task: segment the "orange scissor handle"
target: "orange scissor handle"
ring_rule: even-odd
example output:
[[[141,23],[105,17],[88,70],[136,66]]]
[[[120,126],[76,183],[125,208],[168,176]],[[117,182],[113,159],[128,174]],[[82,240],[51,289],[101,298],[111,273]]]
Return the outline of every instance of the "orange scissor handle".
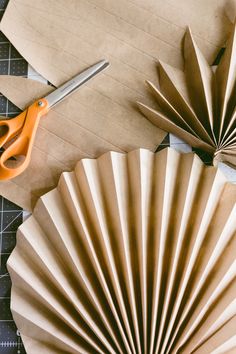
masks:
[[[27,108],[26,110],[13,119],[0,121],[0,131],[2,131],[2,135],[0,138],[0,146],[11,144],[5,148],[5,150],[0,157],[0,180],[10,179],[22,173],[26,169],[29,164],[34,140],[40,117],[48,112],[48,103],[46,99],[40,99]]]
[[[1,147],[6,143],[12,139],[17,133],[17,132],[21,130],[24,124],[26,113],[28,111],[24,111],[16,117],[12,119],[6,120],[5,119],[1,120],[0,121],[0,147]]]

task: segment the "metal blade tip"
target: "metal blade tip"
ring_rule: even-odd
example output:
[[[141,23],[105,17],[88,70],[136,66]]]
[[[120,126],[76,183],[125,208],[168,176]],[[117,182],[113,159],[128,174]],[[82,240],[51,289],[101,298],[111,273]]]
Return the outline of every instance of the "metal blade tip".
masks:
[[[104,59],[102,60],[98,63],[104,66],[105,67],[107,67],[111,64],[107,61],[109,60]]]

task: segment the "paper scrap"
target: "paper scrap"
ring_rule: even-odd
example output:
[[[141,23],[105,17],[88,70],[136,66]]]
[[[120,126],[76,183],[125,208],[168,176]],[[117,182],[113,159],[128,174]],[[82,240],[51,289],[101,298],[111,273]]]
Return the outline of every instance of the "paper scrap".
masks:
[[[50,113],[51,119],[43,120],[38,133],[32,164],[26,173],[14,181],[34,193],[35,197],[54,185],[60,171],[71,167],[76,159],[86,156],[94,156],[106,150],[130,150],[138,146],[152,149],[163,139],[164,133],[146,122],[142,116],[134,109],[134,101],[154,102],[144,86],[144,80],[156,78],[157,58],[182,69],[181,44],[186,25],[190,25],[196,38],[198,44],[208,61],[212,62],[220,47],[227,37],[232,24],[224,14],[224,0],[205,1],[185,0],[164,2],[160,0],[99,0],[64,0],[52,1],[10,0],[1,22],[0,29],[35,70],[56,86],[64,82],[85,68],[104,58],[111,62],[110,68],[90,82],[79,92],[74,95],[72,101],[67,101]],[[29,89],[27,94],[23,91],[11,99],[15,104],[19,97],[28,101],[31,96]],[[6,79],[1,79],[2,92],[6,91]],[[41,165],[40,174],[42,178],[39,184],[38,165],[36,168],[34,161]],[[71,117],[67,121],[60,119],[63,111],[66,117]],[[78,118],[83,128],[78,127]],[[27,203],[22,203],[29,208],[29,198]],[[19,198],[13,192],[15,201]],[[48,172],[46,165],[51,166]],[[3,193],[7,193],[2,186]]]
[[[138,92],[143,92],[143,77],[153,79],[156,73],[156,62],[157,58],[177,67],[182,67],[181,49],[182,39],[187,25],[191,27],[201,49],[208,60],[212,62],[220,47],[226,39],[232,25],[224,12],[225,0],[215,0],[208,2],[204,0],[185,0],[164,2],[160,0],[107,0],[60,0],[56,1],[44,0],[40,1],[22,0],[10,0],[0,26],[3,32],[23,56],[38,72],[52,83],[57,85],[74,75],[81,69],[105,57],[112,64],[107,72],[92,85],[97,91],[104,91],[111,100],[119,100],[127,102],[128,97],[132,98]]]
[[[76,161],[84,157],[95,157],[106,151],[128,151],[142,146],[154,151],[166,133],[154,128],[143,116],[134,110],[129,113],[113,102],[109,116],[106,111],[107,103],[107,98],[84,85],[80,90],[53,108],[46,116],[42,118],[37,133],[31,161],[27,171],[10,181],[0,181],[0,194],[26,209],[30,210],[38,197],[55,186],[62,171],[73,169]],[[29,79],[7,76],[0,76],[0,92],[21,109],[25,108],[36,99],[40,98],[53,89],[52,87]]]

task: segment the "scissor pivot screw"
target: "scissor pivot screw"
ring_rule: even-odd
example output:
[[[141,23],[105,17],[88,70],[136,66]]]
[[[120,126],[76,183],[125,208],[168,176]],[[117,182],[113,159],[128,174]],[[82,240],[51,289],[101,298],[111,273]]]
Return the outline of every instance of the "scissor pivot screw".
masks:
[[[38,106],[43,106],[43,101],[38,101]]]

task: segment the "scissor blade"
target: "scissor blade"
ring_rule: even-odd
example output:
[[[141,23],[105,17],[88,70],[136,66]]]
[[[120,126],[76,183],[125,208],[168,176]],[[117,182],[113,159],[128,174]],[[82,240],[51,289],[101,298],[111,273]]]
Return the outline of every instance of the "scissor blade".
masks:
[[[50,108],[55,105],[73,92],[77,90],[78,88],[97,74],[106,68],[109,64],[109,62],[105,60],[103,60],[85,70],[61,86],[45,97],[45,98],[48,102],[48,108]]]

